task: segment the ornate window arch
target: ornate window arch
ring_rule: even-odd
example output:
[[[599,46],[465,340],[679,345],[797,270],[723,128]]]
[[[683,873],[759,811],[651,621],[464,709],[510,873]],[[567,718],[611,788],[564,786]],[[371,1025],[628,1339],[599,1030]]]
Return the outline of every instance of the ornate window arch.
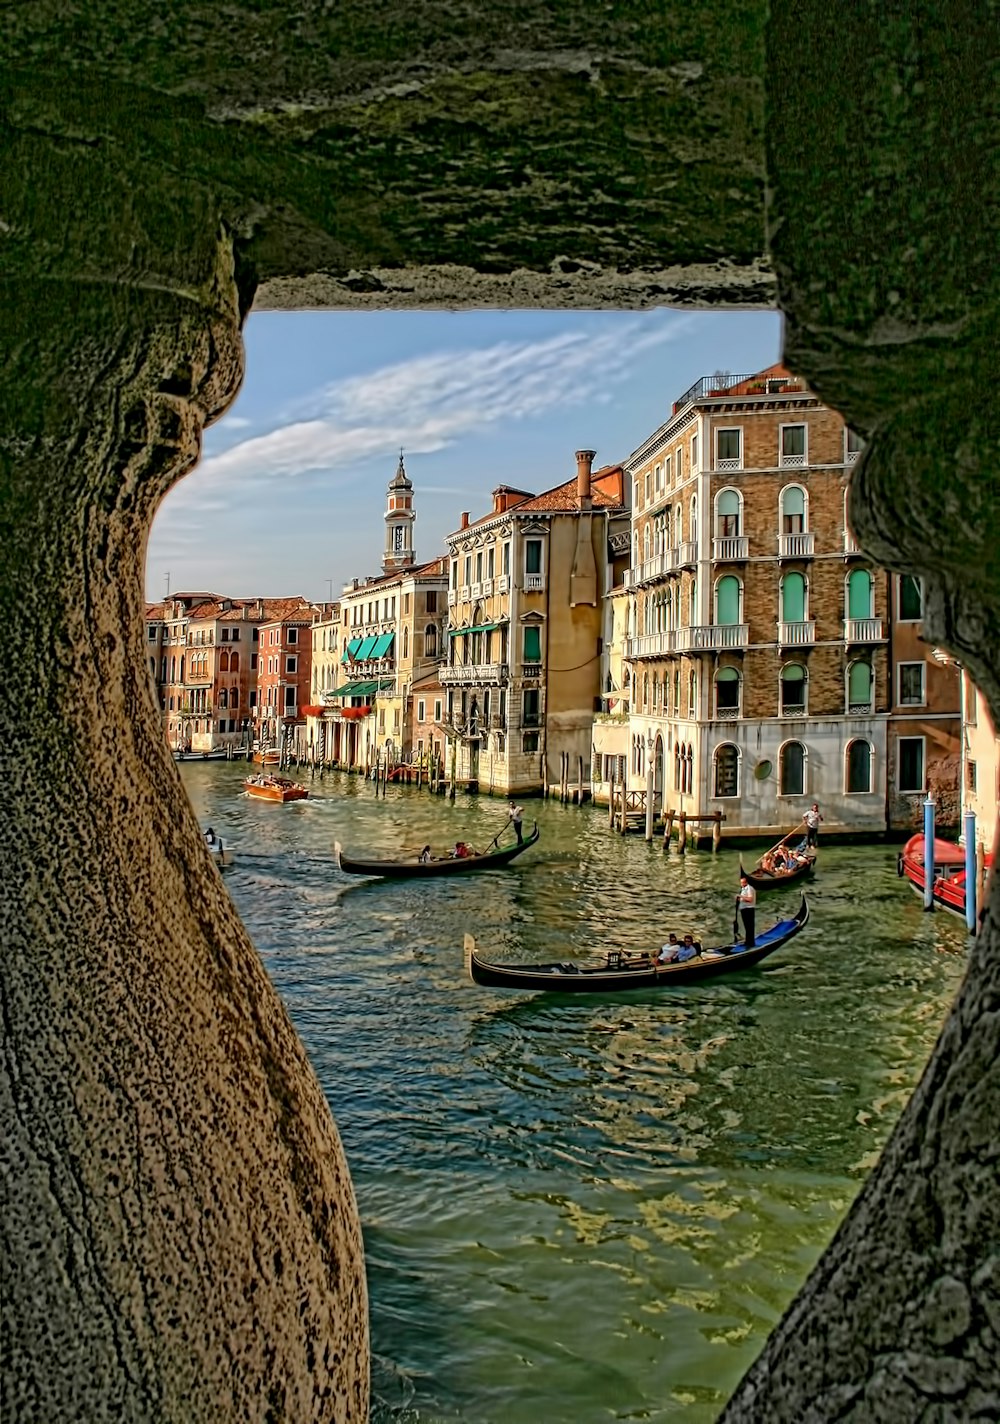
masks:
[[[715,749],[713,757],[713,797],[717,798],[738,797],[740,793],[740,775],[741,755],[739,747],[732,743],[720,743]]]
[[[743,496],[741,491],[731,486],[719,491],[715,498],[715,537],[719,539],[737,537],[743,532]]]
[[[424,652],[425,656],[430,657],[435,656],[437,651],[437,629],[435,624],[431,623],[426,626],[424,633]]]
[[[799,484],[789,484],[782,489],[779,498],[779,526],[781,534],[785,535],[803,533],[808,530],[808,492],[805,487]]]
[[[846,673],[846,693],[848,714],[858,715],[872,712],[874,704],[874,677],[872,665],[865,659],[856,659],[849,664]]]
[[[240,663],[240,656],[238,651],[232,651],[230,655],[230,672],[235,673],[239,671]]]
[[[743,588],[742,582],[737,575],[726,574],[716,580],[714,591],[715,613],[715,622],[718,626],[739,624],[742,620]]]
[[[779,751],[779,781],[778,792],[779,796],[800,797],[806,794],[806,770],[807,754],[805,745],[795,739],[782,744]]]
[[[870,570],[863,568],[856,568],[849,573],[846,580],[846,594],[847,618],[851,620],[861,620],[873,618],[873,582]]]
[[[780,716],[805,716],[807,707],[808,681],[807,669],[802,663],[790,662],[782,666],[780,672]]]
[[[220,672],[225,672],[229,671],[229,651],[224,649],[220,652],[219,659],[219,668]]]
[[[782,576],[780,582],[780,621],[784,623],[801,623],[807,621],[808,613],[808,587],[805,575],[797,571],[791,571]]]
[[[739,717],[741,695],[741,677],[737,668],[730,666],[722,666],[717,671],[715,677],[715,717],[720,720],[732,720]]]
[[[873,787],[872,776],[874,761],[874,753],[870,742],[863,738],[856,738],[849,742],[845,754],[845,794],[871,794]]]

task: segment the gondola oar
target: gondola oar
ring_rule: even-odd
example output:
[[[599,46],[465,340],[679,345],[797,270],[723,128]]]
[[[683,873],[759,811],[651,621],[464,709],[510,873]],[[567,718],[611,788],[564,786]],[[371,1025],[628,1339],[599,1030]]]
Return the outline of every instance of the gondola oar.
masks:
[[[740,900],[737,896],[734,907],[733,936],[734,945],[739,939],[739,912]]]

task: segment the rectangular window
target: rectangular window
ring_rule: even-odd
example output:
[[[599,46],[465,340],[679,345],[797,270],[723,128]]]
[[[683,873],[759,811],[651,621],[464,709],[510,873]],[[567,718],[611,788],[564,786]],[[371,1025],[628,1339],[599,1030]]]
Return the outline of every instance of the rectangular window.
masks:
[[[295,674],[297,670],[297,656],[286,656],[286,674]]]
[[[654,487],[657,494],[662,490],[662,468],[660,464],[657,464],[654,468]]]
[[[442,701],[438,698],[434,703],[434,719],[435,723],[440,723],[442,716]]]
[[[437,590],[431,590],[426,593],[426,610],[429,615],[437,612]]]
[[[780,455],[779,464],[784,465],[804,465],[806,461],[806,426],[802,424],[781,426]]]
[[[240,630],[237,628],[233,628],[231,631],[231,641],[236,642],[240,640]]]
[[[471,582],[471,576],[472,560],[471,555],[466,555],[464,562],[464,583],[467,587]]]
[[[487,552],[487,579],[493,579],[495,572],[495,546],[491,545]]]
[[[864,443],[861,437],[848,427],[845,429],[846,443],[846,449],[848,456],[852,456],[856,457],[864,448]]]
[[[672,476],[672,460],[669,455],[665,458],[664,465],[664,472],[665,486],[669,488]]]
[[[922,619],[922,586],[919,578],[907,574],[899,575],[899,621],[917,621]]]
[[[258,653],[251,653],[251,670],[254,671],[258,668]]]
[[[481,583],[483,575],[483,551],[479,550],[476,555],[476,582]]]
[[[458,560],[454,559],[451,563],[451,589],[457,589],[458,585]]]
[[[691,468],[694,469],[698,466],[699,435],[696,433],[691,436]]]
[[[147,631],[147,636],[149,641],[156,641],[157,631],[155,626],[148,626]]]
[[[977,788],[977,767],[975,761],[969,760],[966,764],[966,787],[969,792],[975,793]]]
[[[228,642],[230,637],[230,630],[227,628],[223,628],[221,631],[221,641]]]
[[[540,574],[542,569],[542,542],[538,539],[527,539],[525,546],[525,570],[527,574]]]
[[[536,689],[528,689],[523,692],[522,713],[522,726],[527,727],[537,727],[540,723],[540,692]]]
[[[509,542],[503,545],[503,574],[509,577],[510,571],[510,551],[511,547]]]
[[[738,468],[741,462],[741,428],[728,428],[717,430],[717,466],[722,469]]]
[[[425,720],[425,702],[422,700],[418,700],[417,707],[417,721],[422,724]]]
[[[522,751],[527,754],[537,753],[539,748],[539,733],[536,731],[525,731],[522,736]]]
[[[922,792],[924,788],[924,739],[920,737],[898,739],[898,765],[897,784],[899,792]]]
[[[523,631],[523,662],[528,663],[537,663],[541,661],[541,629],[536,626],[526,626]]]
[[[254,627],[252,631],[252,641],[259,644],[259,633],[260,631],[258,627]]]
[[[408,592],[403,595],[403,614],[409,614],[410,610],[410,595]]]
[[[898,700],[900,706],[919,706],[924,704],[925,698],[924,686],[925,672],[925,664],[921,662],[899,664],[899,677]]]
[[[644,477],[644,497],[647,504],[650,502],[651,496],[651,473],[647,471]]]
[[[641,486],[640,481],[636,479],[633,485],[633,509],[638,511],[641,506]]]
[[[257,691],[253,688],[249,693],[249,704],[250,708],[254,708],[257,704]]]

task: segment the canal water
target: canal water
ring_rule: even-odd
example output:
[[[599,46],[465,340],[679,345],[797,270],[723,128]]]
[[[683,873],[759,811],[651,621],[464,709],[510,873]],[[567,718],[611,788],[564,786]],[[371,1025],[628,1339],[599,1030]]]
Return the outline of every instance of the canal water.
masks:
[[[315,782],[312,800],[282,807],[246,799],[241,764],[183,764],[183,780],[201,825],[213,824],[237,858],[225,881],[307,1048],[342,1134],[363,1219],[370,1295],[375,1420],[501,1424],[595,1424],[603,1420],[712,1421],[840,1222],[919,1076],[965,969],[967,942],[962,922],[946,913],[923,914],[919,898],[896,876],[894,847],[821,847],[807,930],[760,968],[711,986],[612,997],[509,994],[475,986],[463,976],[462,934],[472,930],[488,956],[523,960],[586,957],[612,947],[657,947],[671,927],[714,943],[730,941],[739,859],[737,851],[678,853],[611,833],[601,810],[527,801],[525,827],[537,816],[542,839],[508,870],[415,884],[343,877],[333,861],[333,842],[375,855],[465,840],[482,849],[504,822],[504,802],[391,787],[376,799],[373,784],[337,772]],[[759,927],[798,905],[793,889],[759,897]]]

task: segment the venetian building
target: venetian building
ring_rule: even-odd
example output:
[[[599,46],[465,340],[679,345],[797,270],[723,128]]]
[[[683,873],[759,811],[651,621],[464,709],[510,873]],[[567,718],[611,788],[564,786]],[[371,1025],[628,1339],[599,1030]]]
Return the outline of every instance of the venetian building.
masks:
[[[891,704],[887,578],[858,548],[845,519],[848,477],[862,447],[843,419],[787,368],[777,365],[753,375],[717,374],[700,378],[674,402],[670,418],[637,449],[625,465],[633,486],[633,563],[627,579],[636,596],[636,630],[626,648],[631,670],[629,774],[631,788],[653,795],[656,815],[672,809],[692,815],[723,814],[723,832],[768,833],[796,825],[809,802],[821,801],[826,828],[884,831],[886,822],[887,722]]]

